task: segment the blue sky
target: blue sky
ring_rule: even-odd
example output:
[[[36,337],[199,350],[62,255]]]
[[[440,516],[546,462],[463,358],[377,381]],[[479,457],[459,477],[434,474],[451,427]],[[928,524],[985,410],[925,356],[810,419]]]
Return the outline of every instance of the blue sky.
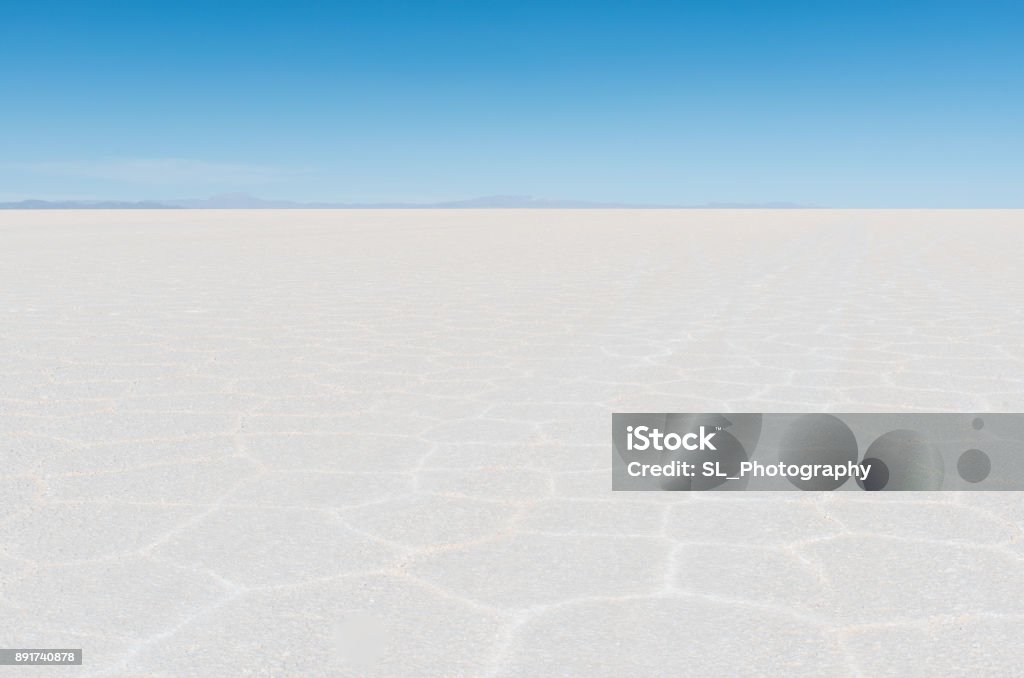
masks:
[[[441,200],[500,194],[643,203],[788,202],[839,207],[1024,207],[1024,2],[980,2],[728,2],[429,2],[51,2],[5,3],[0,14],[0,200],[30,197],[131,199],[196,197],[241,190],[269,198],[342,201]]]

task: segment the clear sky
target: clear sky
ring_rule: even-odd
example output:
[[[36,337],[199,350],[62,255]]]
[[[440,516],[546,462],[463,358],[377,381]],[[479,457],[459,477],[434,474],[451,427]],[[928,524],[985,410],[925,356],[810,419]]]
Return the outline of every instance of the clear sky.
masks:
[[[840,207],[1024,207],[1024,4],[1020,0],[807,2],[710,0],[705,2],[490,2],[300,2],[51,2],[5,2],[0,13],[0,201],[30,197],[128,199],[197,197],[242,190],[270,198],[343,201],[440,200],[499,194],[644,203],[787,202]]]

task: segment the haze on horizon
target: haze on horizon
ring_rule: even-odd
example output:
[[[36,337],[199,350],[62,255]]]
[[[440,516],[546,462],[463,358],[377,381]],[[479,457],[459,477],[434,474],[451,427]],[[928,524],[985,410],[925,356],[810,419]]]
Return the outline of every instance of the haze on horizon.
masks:
[[[25,3],[7,8],[0,29],[0,82],[8,94],[0,110],[0,200],[162,200],[240,193],[296,202],[429,203],[502,195],[641,205],[673,205],[786,203],[840,207],[1024,207],[1024,124],[1024,46],[1018,38],[1024,7],[1016,2],[831,3],[814,8],[798,2],[581,3],[565,2],[387,2],[310,7],[277,2],[232,6],[191,1],[154,3]]]

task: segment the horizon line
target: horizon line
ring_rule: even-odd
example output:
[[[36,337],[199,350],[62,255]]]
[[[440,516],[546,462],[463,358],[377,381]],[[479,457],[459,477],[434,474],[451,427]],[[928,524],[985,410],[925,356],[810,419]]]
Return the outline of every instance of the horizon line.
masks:
[[[30,198],[0,202],[0,211],[93,210],[355,210],[455,210],[480,209],[635,210],[1022,210],[1024,205],[1012,206],[845,206],[806,204],[783,201],[754,202],[718,201],[694,204],[670,204],[607,202],[581,200],[540,198],[526,195],[494,195],[467,199],[428,202],[343,202],[278,200],[261,198],[247,193],[224,193],[205,198],[162,200],[78,199],[56,200]]]
[[[226,193],[204,198],[124,200],[118,199],[78,199],[54,200],[30,198],[0,202],[0,209],[12,210],[79,209],[344,209],[818,209],[822,206],[782,201],[753,202],[715,201],[697,204],[666,204],[592,201],[586,200],[540,198],[528,195],[492,195],[466,199],[423,202],[391,201],[369,202],[301,201],[265,199],[245,193]]]

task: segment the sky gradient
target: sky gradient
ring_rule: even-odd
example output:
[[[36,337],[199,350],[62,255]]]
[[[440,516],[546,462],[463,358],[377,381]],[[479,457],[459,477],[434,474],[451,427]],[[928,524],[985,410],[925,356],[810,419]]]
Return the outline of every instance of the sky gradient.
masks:
[[[351,202],[452,200],[499,193],[616,202],[672,204],[787,202],[834,207],[1024,207],[1024,4],[1017,2],[550,2],[177,3],[42,2],[4,6],[0,40],[0,199],[179,199],[237,190],[277,199]]]

